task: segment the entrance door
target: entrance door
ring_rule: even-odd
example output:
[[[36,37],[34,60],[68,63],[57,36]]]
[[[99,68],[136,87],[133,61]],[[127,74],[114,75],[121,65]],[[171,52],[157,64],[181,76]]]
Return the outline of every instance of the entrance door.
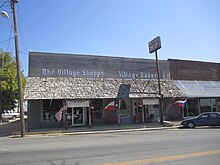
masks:
[[[85,119],[84,120],[85,117],[84,108],[82,107],[74,107],[72,110],[72,122],[73,126],[74,126],[84,125],[85,121],[84,123]]]

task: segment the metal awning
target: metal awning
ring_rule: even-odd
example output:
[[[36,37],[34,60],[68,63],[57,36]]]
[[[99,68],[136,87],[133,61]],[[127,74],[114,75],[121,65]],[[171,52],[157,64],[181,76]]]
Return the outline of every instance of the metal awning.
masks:
[[[173,80],[174,84],[184,93],[185,93],[187,97],[220,97],[220,81],[196,81],[178,80]]]

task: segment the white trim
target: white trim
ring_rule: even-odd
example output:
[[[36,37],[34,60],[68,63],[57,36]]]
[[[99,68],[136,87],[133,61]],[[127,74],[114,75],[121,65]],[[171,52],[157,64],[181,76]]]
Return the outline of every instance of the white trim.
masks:
[[[67,100],[67,107],[89,107],[89,100]]]
[[[156,105],[154,104],[158,105],[159,103],[159,99],[143,99],[143,105]]]

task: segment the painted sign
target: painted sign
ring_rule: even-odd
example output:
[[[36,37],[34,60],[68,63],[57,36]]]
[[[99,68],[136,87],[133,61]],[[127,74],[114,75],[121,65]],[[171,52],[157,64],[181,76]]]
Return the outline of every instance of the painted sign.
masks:
[[[61,77],[84,78],[113,78],[136,79],[157,79],[156,65],[154,60],[150,60],[134,58],[114,57],[97,56],[87,55],[76,55],[64,54],[46,53],[42,53],[30,52],[29,57],[29,77]],[[160,65],[161,71],[160,71],[162,79],[170,79],[169,69],[169,65],[168,61],[159,61]]]

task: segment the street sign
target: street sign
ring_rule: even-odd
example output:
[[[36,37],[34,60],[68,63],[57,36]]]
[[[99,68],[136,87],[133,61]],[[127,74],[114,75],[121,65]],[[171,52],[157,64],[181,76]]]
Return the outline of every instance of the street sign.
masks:
[[[149,53],[152,53],[161,48],[161,41],[159,36],[153,39],[153,40],[148,43],[149,47]]]

